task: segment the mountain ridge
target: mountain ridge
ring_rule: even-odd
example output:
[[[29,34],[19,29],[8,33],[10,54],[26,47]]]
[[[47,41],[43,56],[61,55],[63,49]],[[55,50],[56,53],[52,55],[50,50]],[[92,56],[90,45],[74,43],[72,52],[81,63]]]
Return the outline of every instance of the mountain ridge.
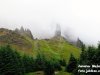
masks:
[[[59,58],[65,59],[68,63],[69,57],[70,59],[70,54],[72,54],[77,58],[79,58],[81,50],[79,50],[81,49],[71,44],[64,39],[65,38],[61,36],[57,36],[60,37],[58,39],[56,35],[56,37],[54,37],[50,39],[45,39],[47,40],[43,39],[39,40],[41,39],[33,39],[30,37],[26,35],[20,34],[19,33],[15,31],[2,28],[0,28],[0,45],[9,44],[15,49],[21,53],[22,54],[27,54],[32,56],[36,56],[38,52],[40,52],[44,54],[46,54],[44,55],[48,58],[50,58],[61,59]]]

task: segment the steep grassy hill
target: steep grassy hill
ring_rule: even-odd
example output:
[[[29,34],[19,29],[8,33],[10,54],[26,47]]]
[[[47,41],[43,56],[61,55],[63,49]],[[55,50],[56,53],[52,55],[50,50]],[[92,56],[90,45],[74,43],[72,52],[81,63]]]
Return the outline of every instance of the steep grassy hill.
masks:
[[[81,52],[80,48],[78,48],[75,46],[66,41],[62,36],[58,37],[56,37],[49,39],[43,39],[41,40],[37,39],[33,39],[26,35],[21,35],[21,34],[17,32],[17,33],[14,31],[2,28],[0,28],[0,46],[3,45],[4,45],[8,44],[12,46],[12,48],[16,49],[19,53],[23,55],[24,54],[28,54],[26,55],[34,56],[34,58],[37,54],[38,53],[42,53],[47,57],[45,58],[49,59],[53,58],[54,60],[63,59],[65,59],[68,63],[71,54],[72,54],[77,58],[81,57],[80,56],[80,52]],[[71,74],[66,72],[64,70],[57,72],[57,74],[55,75],[71,75]],[[41,70],[39,74],[36,74],[39,72],[30,73],[25,75],[43,75],[43,73]]]
[[[14,48],[18,50],[21,54],[25,53],[26,54],[34,56],[39,52],[40,52],[46,55],[47,58],[62,59],[60,58],[67,60],[67,63],[69,59],[71,52],[77,59],[80,55],[80,49],[74,46],[69,43],[62,37],[61,36],[59,40],[59,38],[54,38],[46,40],[44,40],[34,39],[34,40],[29,37],[25,35],[26,36],[17,33],[14,31],[2,28],[0,30],[0,45],[9,44]]]
[[[70,44],[65,40],[63,38],[60,40],[56,39],[44,40],[34,40],[34,43],[38,45],[36,46],[38,47],[34,46],[34,51],[39,52],[37,51],[44,53],[47,57],[52,58],[61,59],[65,59],[68,63],[69,57],[70,59],[70,54],[73,54],[77,59],[80,55],[80,51],[81,53],[80,49]]]

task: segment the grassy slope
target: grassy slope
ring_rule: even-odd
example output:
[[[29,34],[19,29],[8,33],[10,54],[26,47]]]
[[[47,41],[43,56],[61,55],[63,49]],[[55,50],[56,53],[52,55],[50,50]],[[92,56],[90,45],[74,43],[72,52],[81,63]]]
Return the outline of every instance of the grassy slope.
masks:
[[[57,59],[64,58],[68,63],[68,61],[70,57],[71,52],[77,59],[80,55],[80,49],[70,44],[64,40],[63,39],[59,41],[57,40],[33,40],[28,37],[26,37],[27,41],[30,42],[31,46],[32,44],[32,49],[27,51],[24,51],[25,54],[31,55],[34,56],[39,52],[41,52],[45,54],[47,58],[53,58]],[[56,74],[57,75],[70,75],[72,74],[62,71],[61,71]],[[41,72],[39,74],[33,73],[29,73],[25,75],[43,75],[43,73]],[[19,51],[22,53],[23,51]]]
[[[58,58],[56,59],[63,58],[68,61],[70,57],[71,52],[77,59],[80,55],[80,49],[74,46],[69,44],[69,43],[64,40],[59,41],[51,40],[46,41],[48,40],[39,40],[38,42],[40,46],[40,48],[42,51],[43,52],[49,57],[53,57]],[[51,56],[51,55],[52,55],[53,56]]]
[[[15,44],[11,44],[13,48],[17,49],[21,54],[27,54],[32,56],[36,56],[37,53],[40,52],[45,54],[47,58],[53,58],[58,59],[62,58],[66,60],[68,63],[68,61],[70,57],[71,52],[77,59],[80,55],[80,49],[70,44],[63,39],[63,38],[59,40],[55,39],[47,40],[33,40],[30,38],[26,36],[23,37],[25,38],[17,36],[17,37],[18,38],[14,37],[17,41],[19,39],[23,41],[22,44],[24,41],[26,44],[24,47],[23,43],[22,46],[20,46]],[[70,75],[70,74],[63,71],[61,71],[56,75]],[[27,74],[30,75],[36,75],[33,73],[29,73],[31,74]],[[0,42],[0,45],[4,43],[5,42]],[[11,34],[12,36],[16,34]],[[9,40],[9,37],[8,38]]]
[[[46,57],[50,58],[48,57],[53,57],[57,59],[62,58],[66,59],[67,63],[70,57],[71,52],[76,58],[79,58],[80,54],[80,49],[70,44],[64,40],[59,41],[57,40],[47,40],[49,41],[45,40],[35,40],[34,43],[39,45],[37,46],[40,48],[38,48],[40,52],[44,53],[46,56]],[[64,70],[63,70],[59,72],[55,75],[72,75],[70,73],[64,72]],[[44,74],[40,72],[39,74],[33,73],[29,73],[25,75],[42,75]],[[35,51],[37,52],[36,48]]]
[[[50,40],[33,40],[27,36],[25,35],[26,36],[21,36],[21,35],[16,33],[13,31],[5,29],[0,29],[0,45],[9,43],[9,45],[10,43],[12,47],[16,49],[21,53],[24,54],[24,53],[30,55],[35,56],[38,52],[42,52],[43,53],[48,57],[52,58],[52,57],[56,59],[64,58],[65,59],[68,61],[71,53],[77,58],[78,58],[80,54],[80,50],[76,47],[70,44],[64,40],[61,36],[61,39],[54,38]]]

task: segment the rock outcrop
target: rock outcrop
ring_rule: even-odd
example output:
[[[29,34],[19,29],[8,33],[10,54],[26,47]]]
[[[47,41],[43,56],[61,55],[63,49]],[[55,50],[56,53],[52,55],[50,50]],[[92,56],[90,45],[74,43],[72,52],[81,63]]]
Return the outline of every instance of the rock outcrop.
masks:
[[[85,44],[78,38],[76,42],[76,46],[80,48]]]
[[[29,44],[29,42],[24,38],[26,37],[22,36],[14,31],[12,30],[7,29],[3,28],[0,28],[0,45],[4,44],[8,44],[16,46],[21,46],[23,49],[23,47],[27,48],[25,47],[30,48],[31,48],[31,44]],[[26,43],[26,41],[27,41],[27,42]]]
[[[55,33],[55,37],[61,37],[61,28],[59,24],[57,24]]]
[[[16,32],[20,34],[21,35],[30,37],[31,39],[35,39],[34,38],[31,31],[28,29],[24,29],[22,26],[20,29],[16,28],[15,31]]]

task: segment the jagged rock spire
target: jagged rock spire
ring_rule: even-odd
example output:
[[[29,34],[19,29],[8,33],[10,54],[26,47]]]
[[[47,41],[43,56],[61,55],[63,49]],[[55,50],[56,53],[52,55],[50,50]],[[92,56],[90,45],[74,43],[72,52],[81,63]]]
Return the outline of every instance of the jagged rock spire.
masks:
[[[23,26],[21,26],[20,31],[22,34],[23,34],[25,30],[24,30]]]
[[[20,29],[17,29],[16,27],[15,32],[16,32],[24,36],[26,35],[31,38],[34,39],[32,34],[30,30],[28,29],[24,29],[22,25]]]
[[[32,34],[31,31],[32,30],[26,29],[25,32],[27,35],[33,39],[34,39]]]
[[[55,36],[57,37],[61,36],[61,28],[59,24],[57,24],[56,27]]]
[[[83,46],[83,42],[78,38],[76,44],[77,47],[81,48]]]

